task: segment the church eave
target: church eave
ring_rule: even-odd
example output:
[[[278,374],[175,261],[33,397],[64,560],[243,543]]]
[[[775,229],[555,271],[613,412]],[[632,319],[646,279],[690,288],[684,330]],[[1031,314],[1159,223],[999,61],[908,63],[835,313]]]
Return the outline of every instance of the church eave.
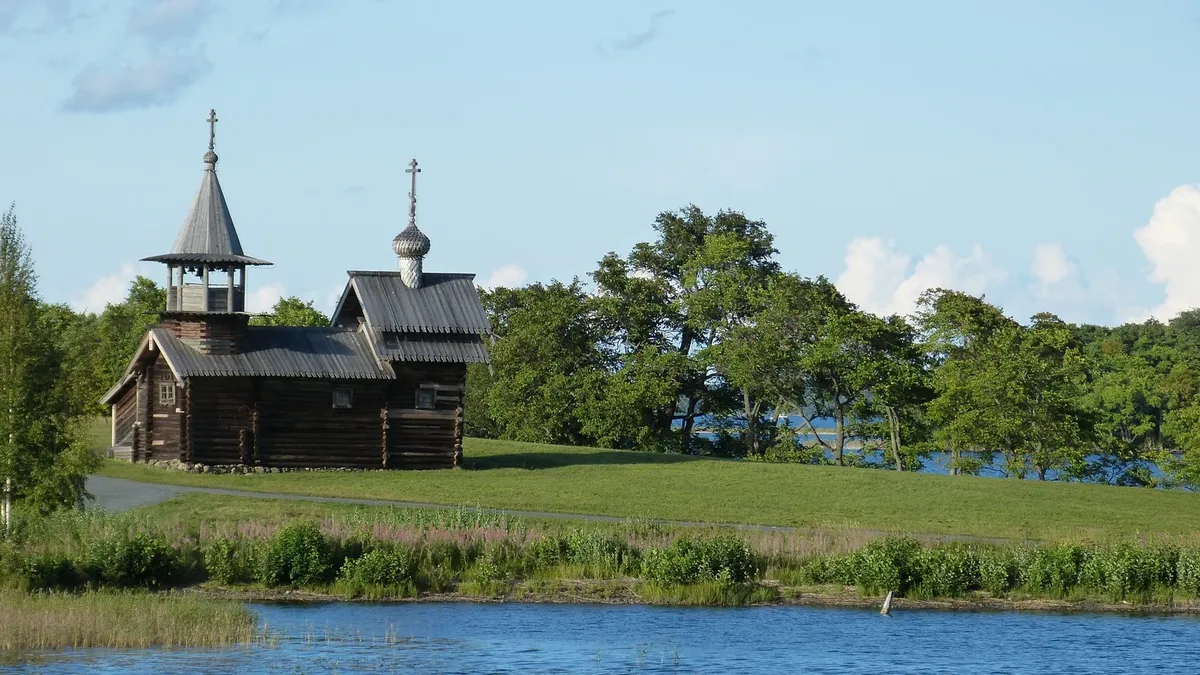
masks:
[[[156,262],[172,264],[214,264],[260,266],[273,266],[272,262],[242,255],[207,253],[169,253],[140,259],[146,262]]]

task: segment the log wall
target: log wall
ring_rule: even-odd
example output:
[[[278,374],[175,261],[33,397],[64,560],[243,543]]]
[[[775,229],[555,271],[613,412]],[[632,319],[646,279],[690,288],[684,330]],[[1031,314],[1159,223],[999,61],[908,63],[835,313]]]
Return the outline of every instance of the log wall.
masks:
[[[182,413],[176,411],[182,407],[182,392],[176,384],[173,373],[162,358],[158,358],[148,372],[147,385],[147,404],[150,414],[148,441],[143,454],[143,459],[179,459],[181,454]],[[161,382],[175,385],[175,404],[162,404],[159,390]]]
[[[312,468],[417,469],[450,468],[461,464],[462,406],[466,369],[462,364],[432,364],[420,367],[397,367],[397,380],[382,382],[255,378],[190,378],[180,404],[187,411],[174,433],[181,435],[182,459],[203,464],[237,464],[285,468]],[[434,410],[416,410],[417,391],[423,384],[434,388]],[[353,395],[350,409],[333,408],[334,389],[348,388]]]
[[[205,464],[253,464],[253,456],[244,443],[244,431],[250,428],[255,383],[251,379],[231,378],[190,378],[185,399],[184,442],[183,460]]]
[[[115,430],[115,445],[128,445],[136,418],[136,404],[137,390],[136,386],[130,386],[125,392],[123,396],[116,401],[113,407]]]
[[[461,364],[393,364],[398,378],[389,387],[389,419],[387,444],[388,468],[428,469],[433,468],[449,468],[460,465],[462,453],[462,408],[467,368]],[[432,385],[435,392],[435,406],[433,410],[416,409],[417,390],[423,385]]]
[[[165,318],[159,326],[168,330],[181,340],[203,354],[218,355],[241,354],[249,317],[233,313],[192,318]]]

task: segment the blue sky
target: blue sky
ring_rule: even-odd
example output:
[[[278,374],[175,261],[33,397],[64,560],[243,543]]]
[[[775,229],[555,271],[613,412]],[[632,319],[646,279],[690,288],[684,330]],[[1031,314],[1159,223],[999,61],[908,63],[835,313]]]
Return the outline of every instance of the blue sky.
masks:
[[[302,295],[328,310],[349,269],[393,269],[390,239],[406,224],[406,161],[421,161],[419,223],[433,243],[426,270],[475,272],[485,285],[584,276],[604,254],[650,238],[655,213],[695,203],[707,210],[733,208],[770,224],[786,269],[829,276],[867,310],[907,312],[924,287],[949,286],[986,295],[1020,318],[1048,309],[1070,320],[1108,323],[1174,313],[1200,300],[1200,119],[1200,2],[1175,0],[737,2],[617,0],[602,2],[424,2],[392,0],[0,0],[0,128],[6,129],[0,157],[0,202],[14,202],[35,254],[44,298],[96,310],[119,297],[141,257],[168,251],[200,180],[209,108],[217,108],[221,181],[247,253],[277,263],[248,277],[262,304],[280,293]],[[152,264],[143,268],[156,280],[166,273]]]

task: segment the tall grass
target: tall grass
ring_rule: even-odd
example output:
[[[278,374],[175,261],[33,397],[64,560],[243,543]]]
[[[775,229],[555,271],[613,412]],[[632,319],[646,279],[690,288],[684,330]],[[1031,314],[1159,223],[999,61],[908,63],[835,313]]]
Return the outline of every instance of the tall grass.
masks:
[[[69,648],[140,648],[218,647],[252,642],[256,635],[256,618],[239,603],[183,596],[128,592],[91,592],[80,594],[38,593],[30,594],[9,590],[0,592],[0,649],[7,652]]]
[[[585,585],[627,591],[630,599],[708,604],[758,603],[777,596],[778,587],[825,585],[855,587],[864,595],[896,591],[912,599],[969,597],[1085,599],[1137,603],[1195,603],[1200,596],[1200,548],[1181,538],[999,547],[869,535],[858,531],[740,532],[717,528],[679,528],[646,521],[573,528],[499,517],[470,510],[423,511],[398,509],[329,511],[320,519],[191,522],[188,527],[134,514],[113,515],[74,513],[21,519],[15,536],[0,545],[0,586],[33,590],[161,589],[207,582],[229,587],[302,588],[354,598],[392,598],[444,593],[518,596],[533,589]]]
[[[871,542],[854,553],[811,558],[793,570],[792,580],[804,583],[855,586],[864,594],[880,594],[891,590],[910,597],[955,598],[978,592],[1000,597],[1021,596],[1060,599],[1097,599],[1115,602],[1193,602],[1200,597],[1200,550],[1163,542],[1140,545],[1121,543],[1103,545],[1066,543],[1048,546],[1000,547],[956,543],[927,547],[910,538],[892,538]]]

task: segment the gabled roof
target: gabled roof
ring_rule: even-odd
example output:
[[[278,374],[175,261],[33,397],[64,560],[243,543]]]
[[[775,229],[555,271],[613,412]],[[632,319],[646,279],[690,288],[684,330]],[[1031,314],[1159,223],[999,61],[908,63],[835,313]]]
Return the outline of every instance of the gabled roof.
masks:
[[[204,176],[190,210],[180,230],[170,253],[142,259],[146,261],[170,263],[227,263],[251,265],[270,265],[271,263],[251,257],[245,256],[220,184],[215,170],[216,156],[211,154],[212,162],[207,155]]]
[[[413,289],[405,285],[399,272],[349,271],[350,280],[333,315],[336,322],[351,293],[355,294],[371,330],[400,333],[489,334],[491,329],[473,280],[474,274],[423,273],[421,287]]]
[[[477,334],[450,334],[402,333],[376,330],[371,332],[376,354],[382,359],[401,362],[483,363],[490,361],[481,336]]]
[[[251,376],[328,379],[392,379],[393,373],[375,358],[365,337],[359,331],[346,329],[303,327],[250,327],[246,330],[243,353],[232,355],[206,355],[192,348],[166,329],[160,328],[151,329],[152,336],[172,370],[178,378]]]

